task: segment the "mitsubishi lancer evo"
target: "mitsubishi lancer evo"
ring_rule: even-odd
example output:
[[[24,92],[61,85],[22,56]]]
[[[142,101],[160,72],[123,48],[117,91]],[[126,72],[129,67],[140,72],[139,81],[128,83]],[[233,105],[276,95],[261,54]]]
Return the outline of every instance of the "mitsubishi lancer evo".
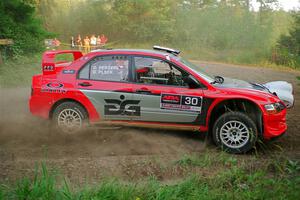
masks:
[[[84,55],[80,51],[72,50],[63,50],[47,51],[43,54],[42,63],[42,74],[34,75],[32,79],[32,88],[29,106],[32,114],[46,119],[50,119],[59,130],[69,133],[74,133],[86,127],[103,123],[136,126],[158,127],[194,130],[210,134],[217,146],[230,153],[244,153],[252,149],[259,139],[266,140],[279,137],[287,131],[286,117],[287,109],[294,105],[293,86],[285,81],[275,81],[262,84],[206,74],[202,69],[179,56],[181,51],[155,45],[152,50],[130,49],[106,49],[96,50]],[[69,53],[73,58],[72,62],[66,61],[56,62],[56,56]]]

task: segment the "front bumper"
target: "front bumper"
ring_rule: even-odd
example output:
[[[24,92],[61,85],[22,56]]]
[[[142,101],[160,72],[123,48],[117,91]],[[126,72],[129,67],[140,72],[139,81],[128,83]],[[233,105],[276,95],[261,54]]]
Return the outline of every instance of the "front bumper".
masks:
[[[280,138],[286,135],[286,132],[284,132],[278,136],[273,137],[269,140],[267,141],[273,142],[271,141],[275,141]]]
[[[286,132],[287,128],[286,119],[286,109],[285,109],[280,112],[276,114],[267,114],[267,113],[263,115],[263,121],[264,131],[263,138],[267,140],[278,137],[282,135]]]

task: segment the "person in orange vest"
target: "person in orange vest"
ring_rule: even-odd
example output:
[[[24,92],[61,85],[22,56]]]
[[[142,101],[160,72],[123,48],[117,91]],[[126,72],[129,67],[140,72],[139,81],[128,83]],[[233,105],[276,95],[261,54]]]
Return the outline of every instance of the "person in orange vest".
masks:
[[[90,40],[88,36],[86,36],[84,40],[84,52],[85,54],[89,52],[90,52]]]

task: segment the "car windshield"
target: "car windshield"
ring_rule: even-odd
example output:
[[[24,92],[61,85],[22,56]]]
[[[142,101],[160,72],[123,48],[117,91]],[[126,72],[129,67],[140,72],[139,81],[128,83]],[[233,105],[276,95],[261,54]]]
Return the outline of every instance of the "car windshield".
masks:
[[[215,81],[214,77],[211,76],[205,72],[201,69],[199,68],[201,67],[197,66],[194,64],[183,58],[180,58],[180,61],[191,69],[196,73],[198,74],[207,81],[207,82],[212,83]]]

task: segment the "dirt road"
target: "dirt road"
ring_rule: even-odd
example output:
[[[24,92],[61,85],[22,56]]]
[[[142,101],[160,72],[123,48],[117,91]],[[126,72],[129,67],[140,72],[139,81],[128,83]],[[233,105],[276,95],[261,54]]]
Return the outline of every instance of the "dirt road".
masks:
[[[84,180],[95,181],[104,176],[129,177],[140,176],[147,176],[158,171],[155,162],[168,163],[183,155],[193,152],[201,153],[205,152],[207,148],[214,151],[214,146],[206,144],[204,135],[200,133],[195,133],[179,131],[177,132],[172,131],[131,128],[125,128],[114,130],[104,130],[90,131],[76,135],[67,136],[63,134],[55,133],[51,132],[48,122],[31,116],[28,110],[27,104],[30,93],[30,87],[26,88],[0,89],[0,180],[12,179],[13,180],[26,174],[30,175],[34,167],[34,163],[44,160],[51,165],[56,167],[69,177],[80,182]],[[285,80],[294,83],[296,102],[295,107],[288,114],[288,122],[289,128],[286,137],[279,139],[276,143],[281,146],[287,155],[300,159],[300,149],[299,145],[300,141],[300,106],[297,102],[300,98],[300,81],[295,77],[300,76],[300,72],[287,72],[251,67],[234,66],[222,64],[207,63],[194,61],[197,65],[201,66],[208,72],[215,75],[220,75],[252,81],[263,82],[277,80]],[[180,177],[181,172],[166,172],[161,176],[170,177]]]

